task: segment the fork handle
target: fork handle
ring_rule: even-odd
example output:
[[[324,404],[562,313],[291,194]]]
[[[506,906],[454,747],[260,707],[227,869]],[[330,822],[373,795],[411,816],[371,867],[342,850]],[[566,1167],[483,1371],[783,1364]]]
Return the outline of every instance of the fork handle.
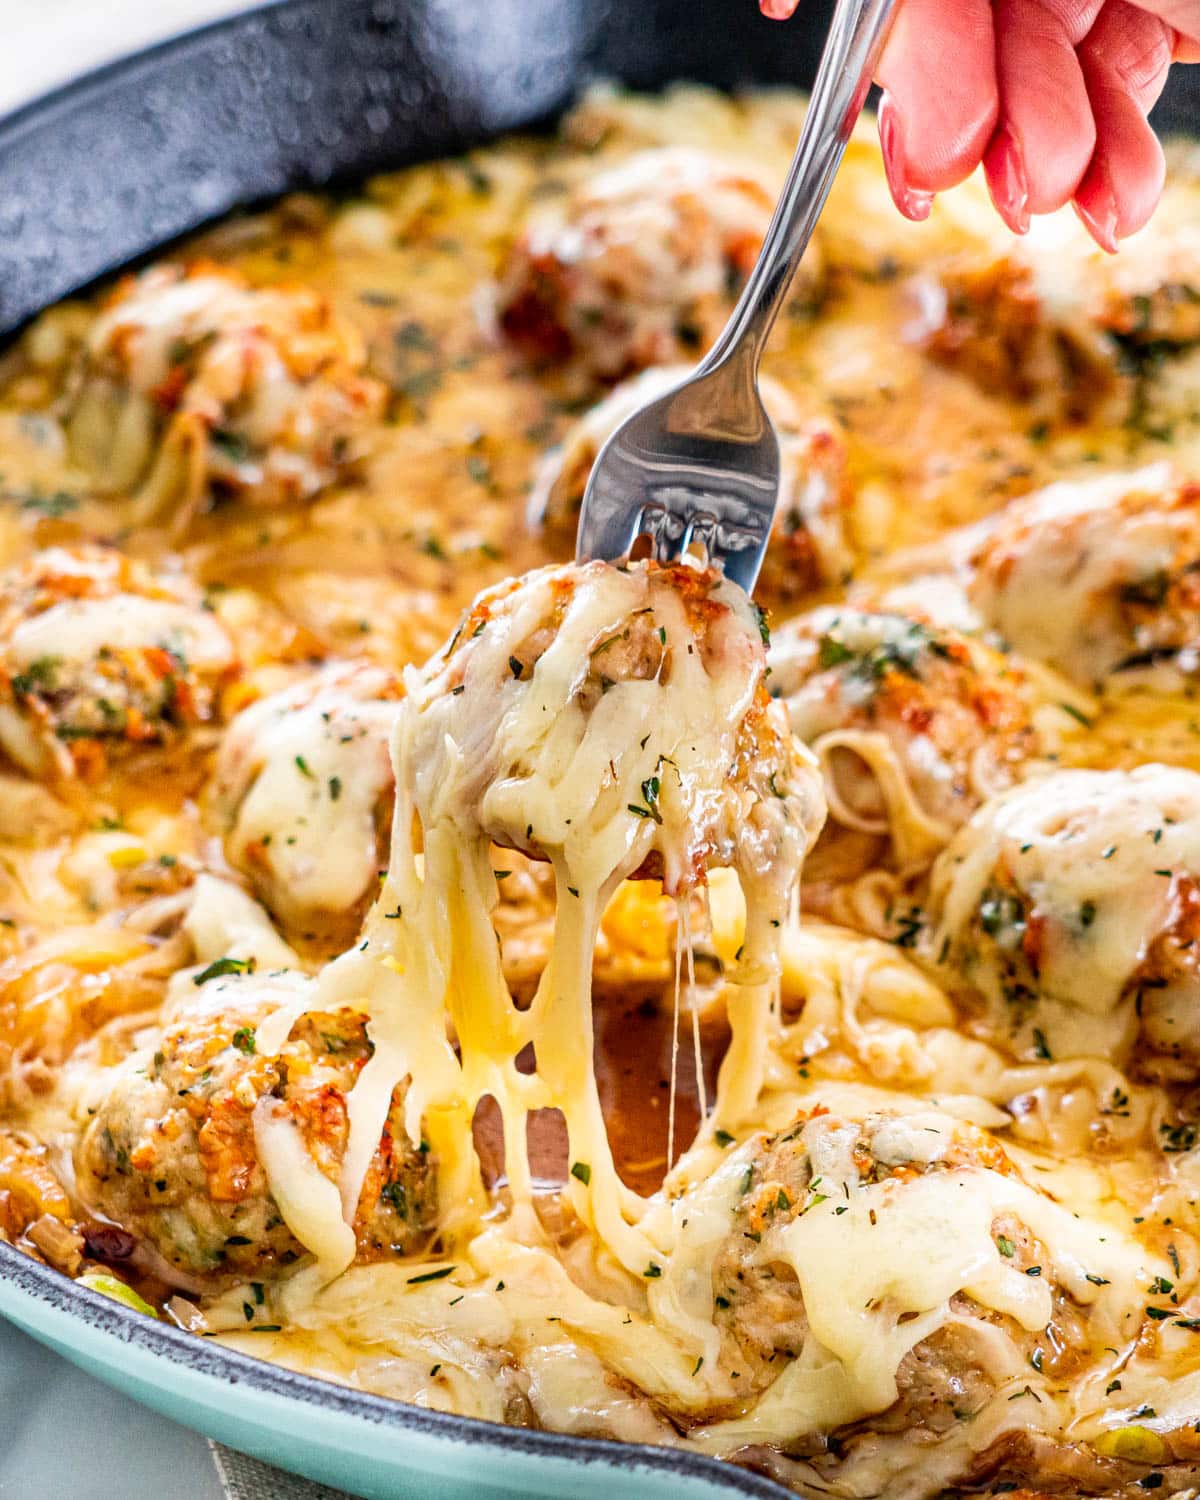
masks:
[[[777,208],[765,238],[756,264],[724,330],[699,367],[698,374],[710,373],[725,364],[743,365],[753,383],[765,343],[811,237],[856,122],[864,103],[896,0],[837,0],[801,134]]]

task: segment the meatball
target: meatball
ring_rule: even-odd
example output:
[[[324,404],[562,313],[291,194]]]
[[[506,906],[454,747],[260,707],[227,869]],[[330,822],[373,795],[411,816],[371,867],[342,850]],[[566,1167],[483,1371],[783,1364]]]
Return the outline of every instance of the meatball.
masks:
[[[906,614],[829,606],[790,621],[774,636],[770,690],[786,707],[793,732],[814,749],[823,767],[831,816],[830,831],[847,829],[890,839],[892,859],[903,870],[925,865],[988,796],[1012,783],[1022,764],[1039,750],[1028,686],[1020,666],[969,636]]]
[[[1143,1050],[1190,1077],[1200,1056],[1200,774],[1152,764],[1129,771],[1064,770],[1026,783],[984,805],[941,856],[933,870],[927,954],[969,1006],[984,1003],[992,1025],[1007,1031],[1030,1056],[1109,1055],[1139,1039]]]
[[[913,289],[919,311],[910,328],[911,335],[933,359],[963,373],[987,391],[1028,404],[1032,415],[1051,421],[1078,421],[1110,415],[1118,420],[1127,401],[1127,383],[1122,375],[1116,345],[1100,328],[1044,290],[1038,266],[1022,249],[1013,248],[992,256],[971,257],[951,263],[939,274],[924,274],[915,281]]]
[[[1121,1233],[1080,1221],[1023,1178],[994,1136],[943,1113],[914,1104],[903,1111],[813,1108],[776,1136],[753,1138],[679,1204],[680,1242],[664,1275],[663,1300],[682,1299],[690,1312],[709,1298],[720,1343],[711,1350],[743,1399],[758,1395],[746,1418],[739,1414],[700,1430],[704,1447],[728,1453],[739,1441],[768,1441],[813,1464],[823,1481],[814,1490],[857,1493],[852,1476],[856,1450],[883,1433],[917,1434],[928,1464],[939,1441],[988,1406],[1008,1417],[1008,1397],[1029,1385],[1049,1387],[1084,1368],[1095,1344],[1135,1334],[1143,1320],[1144,1287],[1155,1258]],[[711,1239],[717,1202],[725,1204],[729,1226],[702,1280],[687,1250]],[[951,1440],[949,1456],[968,1466],[977,1454]]]
[[[1131,412],[1136,376],[1200,341],[1200,234],[1197,230],[1195,190],[1170,193],[1152,231],[1123,243],[1121,256],[1109,257],[1090,245],[1077,226],[1057,222],[1038,225],[1027,241],[952,261],[942,271],[923,275],[914,285],[920,311],[912,330],[933,358],[963,371],[986,389],[1027,402],[1034,413],[1051,420],[1120,420]]]
[[[1046,662],[1087,687],[1124,682],[1151,671],[1168,687],[1200,669],[1200,485],[1178,481],[1168,464],[1157,464],[1136,472],[1056,484],[1008,507],[971,559],[968,593],[979,614],[1015,649]]]
[[[77,1187],[83,1203],[147,1242],[180,1276],[208,1284],[276,1274],[305,1254],[272,1195],[259,1151],[264,1113],[282,1115],[299,1131],[305,1149],[322,1174],[335,1182],[349,1135],[346,1098],[370,1055],[365,1019],[353,1010],[308,1013],[298,1021],[278,1055],[258,1056],[255,1029],[283,1005],[294,1004],[310,982],[295,974],[254,975],[249,966],[220,960],[201,973],[167,1012],[155,1038],[119,1065],[76,1150]],[[403,1087],[398,1089],[359,1201],[353,1226],[360,1258],[408,1254],[424,1246],[436,1220],[435,1165],[429,1151],[413,1148],[402,1124]]]
[[[761,395],[779,437],[781,470],[776,519],[758,588],[760,596],[789,600],[820,585],[842,583],[852,570],[854,559],[846,529],[851,497],[847,476],[845,439],[835,419],[823,416],[804,421],[789,393],[777,382],[765,376],[760,382]],[[546,453],[537,471],[529,506],[530,519],[563,556],[573,553],[580,510],[590,472],[601,447],[624,420],[649,401],[665,393],[689,374],[689,366],[653,367],[622,383],[578,421],[562,444]]]
[[[1200,342],[1200,225],[1197,221],[1197,195],[1194,188],[1186,196],[1177,188],[1169,189],[1153,230],[1124,240],[1120,256],[1091,255],[1087,309],[1097,325],[1118,340],[1124,352],[1136,361],[1141,356],[1168,353]]]
[[[308,498],[336,480],[360,452],[365,426],[383,410],[384,387],[365,373],[365,347],[356,329],[336,318],[322,296],[303,286],[253,288],[237,271],[202,263],[185,267],[166,263],[123,281],[92,328],[70,385],[67,425],[72,454],[107,492],[135,494],[141,522],[167,517],[181,525],[204,504],[228,496],[259,507]]]
[[[814,766],[794,741],[765,687],[765,627],[747,596],[713,569],[649,563],[620,567],[594,562],[546,568],[481,593],[447,648],[411,680],[398,738],[398,757],[422,822],[435,810],[477,841],[482,836],[554,863],[562,894],[588,884],[597,891],[630,874],[660,876],[667,894],[680,894],[701,883],[708,866],[732,865],[778,919],[824,809]]]
[[[368,900],[376,893],[378,872],[385,865],[394,796],[389,741],[402,688],[398,679],[384,668],[365,663],[335,664],[248,707],[234,719],[223,738],[213,785],[212,808],[225,837],[226,854],[232,864],[246,874],[269,909],[290,929],[355,928]]]
[[[215,717],[220,687],[237,672],[234,648],[215,616],[204,608],[198,591],[182,576],[155,571],[111,548],[85,546],[45,549],[0,577],[0,745],[13,761],[32,776],[97,775],[111,755],[132,746],[174,743],[190,727]]]
[[[609,382],[636,370],[698,355],[719,333],[742,283],[754,263],[773,212],[775,194],[753,166],[680,147],[643,151],[579,184],[560,207],[534,218],[516,243],[503,270],[499,290],[499,323],[510,338],[537,359],[570,363],[589,378]],[[814,252],[810,251],[798,295],[812,294],[816,273]]]

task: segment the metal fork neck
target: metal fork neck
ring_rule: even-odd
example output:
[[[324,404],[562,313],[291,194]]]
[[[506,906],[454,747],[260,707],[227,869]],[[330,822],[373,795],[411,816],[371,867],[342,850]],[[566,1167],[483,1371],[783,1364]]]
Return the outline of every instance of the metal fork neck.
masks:
[[[735,379],[744,372],[752,385],[766,341],[809,242],[865,99],[896,0],[838,0],[801,134],[782,193],[755,267],[725,328],[699,367],[698,377],[725,367]]]

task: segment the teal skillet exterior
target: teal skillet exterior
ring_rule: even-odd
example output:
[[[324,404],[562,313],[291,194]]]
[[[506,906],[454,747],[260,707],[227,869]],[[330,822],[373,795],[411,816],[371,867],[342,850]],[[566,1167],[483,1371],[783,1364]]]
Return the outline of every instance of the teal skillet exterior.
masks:
[[[674,1500],[782,1499],[786,1491],[765,1478],[693,1454],[515,1429],[407,1406],[284,1370],[159,1323],[79,1286],[0,1243],[0,1315],[81,1368],[165,1416],[274,1465],[371,1500],[480,1500],[490,1496],[572,1496],[572,1500],[647,1500],[668,1495]]]

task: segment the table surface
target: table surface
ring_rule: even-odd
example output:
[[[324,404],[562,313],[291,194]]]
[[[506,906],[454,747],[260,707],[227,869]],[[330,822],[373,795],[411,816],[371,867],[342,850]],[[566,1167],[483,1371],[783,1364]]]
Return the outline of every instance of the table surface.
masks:
[[[25,1500],[34,1495],[89,1500],[221,1500],[225,1496],[206,1439],[149,1412],[81,1372],[0,1320],[0,1500]]]
[[[26,1500],[33,1495],[88,1500],[134,1497],[141,1500],[223,1500],[224,1493],[206,1439],[149,1412],[92,1379],[0,1320],[0,1497],[4,1500]],[[244,0],[89,0],[0,0],[0,29],[6,41],[0,52],[0,115],[93,67],[248,5]]]

